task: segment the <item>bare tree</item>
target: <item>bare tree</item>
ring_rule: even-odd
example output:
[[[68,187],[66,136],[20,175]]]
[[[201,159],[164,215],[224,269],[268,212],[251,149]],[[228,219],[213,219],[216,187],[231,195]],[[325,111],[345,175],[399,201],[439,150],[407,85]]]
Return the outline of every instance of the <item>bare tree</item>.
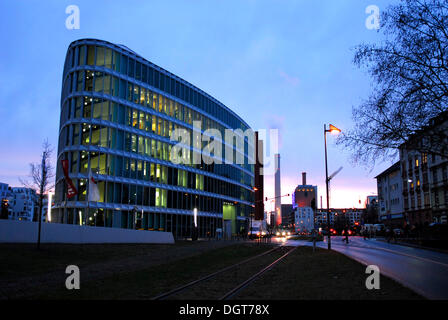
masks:
[[[42,146],[43,148],[41,163],[30,163],[30,171],[29,180],[20,179],[21,183],[26,187],[33,189],[37,192],[38,196],[38,208],[37,219],[39,223],[38,226],[38,240],[37,245],[40,249],[41,223],[42,217],[43,201],[45,194],[49,192],[54,186],[54,169],[50,161],[53,150],[47,139],[45,140]]]
[[[448,139],[446,126],[434,126],[431,122],[442,117],[447,121],[448,99],[448,0],[402,0],[398,5],[390,6],[381,16],[381,29],[386,39],[379,44],[363,44],[357,47],[354,58],[354,64],[361,68],[365,66],[373,80],[374,88],[370,96],[360,105],[353,109],[353,119],[355,123],[353,129],[339,137],[338,143],[352,150],[355,161],[374,164],[377,159],[395,157],[399,148],[446,156],[448,151]]]

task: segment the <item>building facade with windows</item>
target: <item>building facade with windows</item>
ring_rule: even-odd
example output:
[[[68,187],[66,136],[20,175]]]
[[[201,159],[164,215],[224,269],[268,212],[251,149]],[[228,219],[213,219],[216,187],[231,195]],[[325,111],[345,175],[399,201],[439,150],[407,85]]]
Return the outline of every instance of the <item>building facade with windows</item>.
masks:
[[[125,46],[94,39],[83,39],[72,42],[68,49],[64,66],[55,196],[55,203],[52,213],[52,222],[97,226],[164,231],[172,232],[175,238],[191,236],[194,208],[198,211],[197,223],[199,236],[214,236],[217,228],[230,225],[234,234],[243,229],[254,206],[254,161],[252,152],[255,139],[245,132],[251,129],[237,114],[206,93],[175,75],[146,60]],[[235,138],[243,142],[243,149],[222,142],[223,153],[207,153],[211,158],[223,160],[225,152],[231,152],[235,159],[241,156],[243,162],[222,163],[205,161],[203,157],[207,142],[199,140],[199,145],[187,146],[182,153],[182,164],[172,158],[172,149],[179,141],[171,140],[172,132],[182,130],[194,141],[194,135],[207,135],[205,129],[216,129],[224,138],[226,129],[240,129]],[[77,195],[67,199],[67,186],[61,160],[68,160],[68,175],[77,190]],[[89,171],[97,183],[100,197],[99,201],[88,201]],[[193,125],[193,120],[200,124],[200,129]],[[199,162],[191,161],[199,156]],[[213,140],[221,140],[216,135]]]
[[[34,221],[34,214],[37,213],[37,207],[38,197],[34,189],[23,187],[12,187],[9,199],[9,205],[11,209],[9,218],[13,220],[30,221]]]
[[[377,176],[376,175],[377,182],[378,200],[379,210],[378,217],[379,223],[393,224],[395,225],[402,226],[404,222],[404,217],[402,181],[401,169],[400,162],[397,162],[388,168]]]
[[[312,231],[315,227],[315,221],[314,210],[310,207],[297,207],[295,211],[295,214],[294,231],[298,233],[311,233]]]
[[[448,207],[448,159],[447,155],[448,145],[448,112],[445,111],[430,120],[429,124],[421,130],[410,137],[410,139],[400,147],[400,156],[402,180],[404,203],[404,209],[406,216],[406,222],[412,225],[424,225],[432,223],[447,223]]]
[[[428,160],[429,164],[429,174],[431,181],[431,200],[433,204],[432,209],[432,214],[433,222],[440,223],[448,223],[448,158],[437,155],[431,155]]]

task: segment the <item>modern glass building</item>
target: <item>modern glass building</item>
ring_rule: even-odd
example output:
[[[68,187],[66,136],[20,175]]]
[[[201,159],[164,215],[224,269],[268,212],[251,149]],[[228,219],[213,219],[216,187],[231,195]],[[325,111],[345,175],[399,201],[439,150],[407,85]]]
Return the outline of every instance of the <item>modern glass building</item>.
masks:
[[[199,236],[215,236],[216,229],[225,226],[235,234],[245,228],[249,216],[254,210],[254,168],[252,156],[247,153],[255,142],[244,136],[244,164],[206,164],[203,160],[198,164],[175,164],[171,158],[171,148],[179,142],[170,139],[173,130],[184,129],[193,136],[193,121],[201,121],[202,131],[211,128],[221,131],[224,138],[224,129],[240,129],[244,131],[250,128],[237,114],[206,93],[173,74],[146,60],[125,46],[94,39],[81,39],[71,43],[67,52],[63,74],[55,202],[52,217],[53,222],[73,224],[173,232],[175,238],[190,237],[193,224],[193,209],[197,209]],[[67,199],[67,187],[61,160],[69,160],[68,173],[78,192],[77,196]],[[88,200],[88,172],[92,172],[99,188],[100,200],[93,202]],[[200,148],[190,147],[188,159],[202,152]],[[233,153],[239,152],[234,146],[230,146]]]

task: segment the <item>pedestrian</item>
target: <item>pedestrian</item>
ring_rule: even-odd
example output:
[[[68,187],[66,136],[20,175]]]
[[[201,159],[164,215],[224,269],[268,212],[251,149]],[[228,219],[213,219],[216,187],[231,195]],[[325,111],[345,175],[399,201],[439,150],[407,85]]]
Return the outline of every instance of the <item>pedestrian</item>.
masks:
[[[347,245],[349,242],[349,240],[348,236],[349,230],[348,226],[346,226],[345,231],[345,240]]]
[[[388,229],[387,238],[387,242],[390,243],[390,242],[393,238],[394,237],[394,233],[392,228],[390,228]]]

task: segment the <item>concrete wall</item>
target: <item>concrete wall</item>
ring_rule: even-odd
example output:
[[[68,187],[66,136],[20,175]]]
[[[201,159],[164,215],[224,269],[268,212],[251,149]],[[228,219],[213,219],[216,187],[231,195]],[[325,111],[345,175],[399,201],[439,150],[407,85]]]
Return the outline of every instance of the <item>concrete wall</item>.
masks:
[[[172,233],[168,232],[133,230],[116,228],[96,227],[51,223],[42,223],[41,238],[41,243],[155,243],[174,244],[174,239]],[[6,220],[0,220],[0,243],[36,243],[38,235],[38,222]]]

